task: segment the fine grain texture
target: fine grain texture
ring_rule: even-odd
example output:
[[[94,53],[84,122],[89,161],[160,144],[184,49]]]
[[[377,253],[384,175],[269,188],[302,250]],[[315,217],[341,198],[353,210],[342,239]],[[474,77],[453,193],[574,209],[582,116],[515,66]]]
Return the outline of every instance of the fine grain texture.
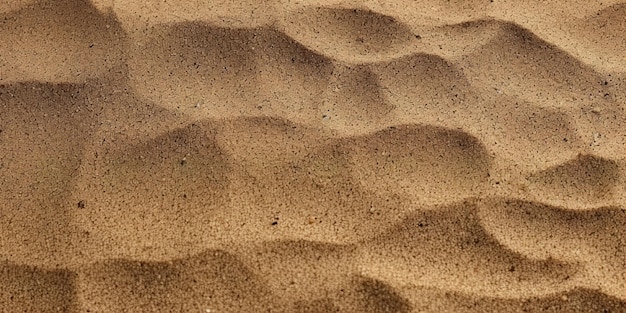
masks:
[[[0,312],[320,312],[626,312],[626,5],[623,1],[400,0],[396,1],[280,0],[0,0]]]

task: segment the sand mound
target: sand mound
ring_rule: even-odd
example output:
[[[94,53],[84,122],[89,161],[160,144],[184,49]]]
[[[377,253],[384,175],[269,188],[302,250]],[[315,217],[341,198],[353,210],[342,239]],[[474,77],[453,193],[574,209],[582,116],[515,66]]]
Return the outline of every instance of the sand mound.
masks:
[[[77,274],[67,270],[44,270],[33,266],[13,264],[8,262],[4,262],[0,264],[0,278],[4,287],[0,291],[0,307],[2,312],[22,311],[23,312],[76,312],[81,305],[75,294]]]
[[[95,264],[79,270],[80,275],[77,292],[85,309],[95,311],[122,311],[145,312],[168,311],[252,311],[267,310],[266,304],[271,302],[273,297],[260,277],[249,271],[234,255],[218,250],[208,250],[202,253],[183,259],[167,262],[144,262],[115,259]]]
[[[427,211],[411,213],[401,222],[386,232],[367,243],[361,265],[366,275],[388,282],[400,289],[420,286],[490,297],[515,298],[525,298],[548,294],[570,289],[578,281],[579,271],[576,265],[554,259],[536,260],[511,250],[500,242],[500,238],[492,236],[481,224],[482,217],[479,213],[477,205],[471,201],[467,201]]]
[[[208,1],[25,0],[0,2],[0,169],[0,312],[611,312],[626,312],[626,229],[626,65],[626,4],[621,1],[577,1],[546,3],[539,1],[307,1]]]
[[[490,156],[484,146],[475,138],[461,131],[429,126],[413,125],[400,125],[368,135],[346,139],[351,152],[355,175],[367,189],[398,193],[405,193],[420,202],[427,203],[456,200],[478,194],[489,176]]]
[[[56,83],[66,82],[71,83],[79,83],[91,78],[107,75],[114,67],[125,62],[125,35],[114,15],[100,13],[86,0],[63,0],[61,1],[35,1],[31,4],[24,4],[18,9],[0,14],[0,35],[5,43],[0,48],[0,70],[2,74],[0,83],[7,83],[19,81],[36,81]]]
[[[560,165],[555,166],[532,175],[529,179],[531,183],[531,188],[538,194],[538,198],[549,199],[549,202],[563,203],[573,208],[580,207],[587,205],[601,205],[603,200],[611,200],[615,188],[619,184],[620,174],[619,166],[616,162],[599,158],[589,155],[580,155],[575,159]]]
[[[314,50],[333,59],[351,63],[370,62],[381,58],[385,59],[400,55],[417,40],[417,36],[413,34],[410,28],[392,17],[366,9],[358,8],[326,7],[305,7],[294,12],[285,13],[286,19],[281,22],[281,28],[285,33]]]

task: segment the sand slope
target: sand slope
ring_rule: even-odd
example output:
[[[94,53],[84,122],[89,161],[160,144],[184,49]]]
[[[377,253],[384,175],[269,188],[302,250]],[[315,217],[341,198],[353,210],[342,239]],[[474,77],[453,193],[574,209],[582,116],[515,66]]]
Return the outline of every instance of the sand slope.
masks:
[[[626,111],[626,4],[621,1],[575,1],[545,4],[540,1],[306,1],[190,1],[42,0],[38,1],[0,1],[0,227],[0,312],[626,312]]]

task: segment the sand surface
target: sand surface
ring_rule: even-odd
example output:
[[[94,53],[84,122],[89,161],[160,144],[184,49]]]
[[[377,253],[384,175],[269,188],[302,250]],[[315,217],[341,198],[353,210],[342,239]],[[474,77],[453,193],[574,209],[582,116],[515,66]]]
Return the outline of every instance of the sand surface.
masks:
[[[399,0],[395,1],[277,0],[59,0],[55,1],[1,0],[0,5],[0,312],[626,312],[626,1]]]

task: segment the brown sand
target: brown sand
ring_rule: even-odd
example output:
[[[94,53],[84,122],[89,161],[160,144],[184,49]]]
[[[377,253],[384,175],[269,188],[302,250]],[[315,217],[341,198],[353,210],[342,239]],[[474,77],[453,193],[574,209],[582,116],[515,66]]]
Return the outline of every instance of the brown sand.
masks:
[[[626,312],[626,1],[400,0],[396,1],[182,0],[121,1],[117,0],[0,0],[0,312]]]

